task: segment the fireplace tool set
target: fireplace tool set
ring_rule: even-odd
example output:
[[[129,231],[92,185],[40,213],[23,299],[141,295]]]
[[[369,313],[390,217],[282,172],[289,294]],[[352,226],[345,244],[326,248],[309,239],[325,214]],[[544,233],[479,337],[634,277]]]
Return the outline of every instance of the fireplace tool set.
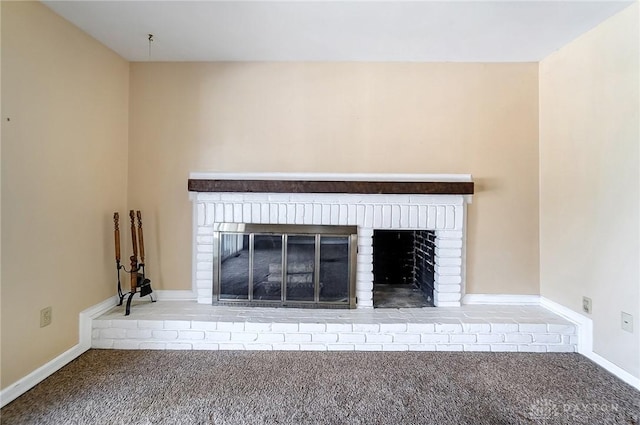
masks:
[[[115,251],[115,256],[117,271],[117,288],[119,299],[118,307],[123,304],[124,298],[128,296],[125,309],[125,315],[129,315],[133,296],[138,292],[141,298],[149,294],[151,302],[155,302],[152,295],[151,281],[145,276],[145,255],[141,212],[137,211],[135,215],[132,209],[129,213],[131,224],[131,234],[133,254],[130,258],[130,270],[126,270],[125,266],[121,265],[119,219],[119,213],[115,212],[113,217],[114,223]],[[122,290],[120,276],[120,270],[130,274],[130,291],[125,293]],[[140,246],[140,261],[138,261],[138,239]],[[137,229],[135,222],[136,215],[137,217]]]

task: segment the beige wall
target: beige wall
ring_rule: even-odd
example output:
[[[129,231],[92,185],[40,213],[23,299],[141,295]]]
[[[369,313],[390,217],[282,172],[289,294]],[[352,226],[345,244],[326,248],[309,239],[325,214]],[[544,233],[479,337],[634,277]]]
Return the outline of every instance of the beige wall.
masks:
[[[1,387],[6,387],[78,343],[78,312],[113,295],[115,290],[115,271],[113,266],[112,211],[126,208],[129,64],[38,2],[1,2],[2,14],[2,255],[2,294]],[[39,328],[39,310],[47,306],[53,306],[53,324],[44,328]]]
[[[637,3],[541,62],[540,67],[540,187],[541,294],[580,313],[583,294],[593,299],[594,351],[634,375],[640,378],[640,280],[638,261],[640,257],[639,228],[640,215],[639,106],[639,54],[638,7]],[[634,315],[634,334],[622,331],[620,325],[621,310]]]
[[[538,64],[244,63],[132,63],[131,68],[129,194],[130,206],[145,211],[149,233],[146,237],[149,271],[157,289],[191,289],[191,208],[186,187],[190,171],[261,172],[473,173],[478,191],[469,209],[468,262],[468,293],[538,294]]]

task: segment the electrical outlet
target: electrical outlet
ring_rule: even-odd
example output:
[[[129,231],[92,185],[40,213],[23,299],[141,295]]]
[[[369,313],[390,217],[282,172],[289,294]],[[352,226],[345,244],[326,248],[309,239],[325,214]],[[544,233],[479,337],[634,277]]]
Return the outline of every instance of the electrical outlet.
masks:
[[[591,298],[583,296],[582,308],[585,313],[591,314],[592,312],[592,302]]]
[[[629,332],[633,333],[633,319],[632,315],[624,312],[621,312],[621,328],[626,331]]]
[[[51,324],[52,322],[52,307],[50,306],[45,308],[40,311],[40,327],[45,327]]]

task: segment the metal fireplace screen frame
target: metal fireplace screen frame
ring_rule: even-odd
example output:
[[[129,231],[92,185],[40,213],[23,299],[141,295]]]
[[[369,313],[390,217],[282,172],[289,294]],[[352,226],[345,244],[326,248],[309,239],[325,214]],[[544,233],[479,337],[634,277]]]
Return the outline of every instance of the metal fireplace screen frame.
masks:
[[[357,226],[286,225],[231,223],[214,223],[213,259],[214,263],[213,280],[213,305],[318,308],[356,308],[355,290],[357,245]],[[346,296],[336,300],[322,300],[321,293],[324,283],[320,281],[322,263],[321,262],[321,238],[333,238],[344,239],[347,243],[348,287]],[[270,271],[278,271],[280,280],[279,297],[275,299],[254,298],[254,268],[256,237],[270,236],[276,240],[279,236],[281,243],[280,264],[269,264]],[[290,299],[287,292],[290,279],[296,277],[289,266],[288,243],[290,237],[305,239],[313,244],[313,265],[309,281],[300,285],[313,285],[313,299]],[[222,292],[222,265],[228,259],[239,255],[246,242],[248,246],[247,294],[236,298],[230,297]],[[226,245],[233,245],[234,237],[240,247],[234,251]],[[227,241],[224,247],[222,241]]]

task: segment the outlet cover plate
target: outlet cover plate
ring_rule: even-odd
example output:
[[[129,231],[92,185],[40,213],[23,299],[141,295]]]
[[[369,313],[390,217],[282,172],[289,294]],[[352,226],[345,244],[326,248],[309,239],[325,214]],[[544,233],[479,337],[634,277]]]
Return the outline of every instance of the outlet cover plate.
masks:
[[[45,308],[40,311],[40,327],[45,327],[51,324],[52,320],[52,307],[50,306]]]
[[[583,297],[582,308],[585,313],[591,314],[592,312],[592,302],[591,298],[584,296]]]

